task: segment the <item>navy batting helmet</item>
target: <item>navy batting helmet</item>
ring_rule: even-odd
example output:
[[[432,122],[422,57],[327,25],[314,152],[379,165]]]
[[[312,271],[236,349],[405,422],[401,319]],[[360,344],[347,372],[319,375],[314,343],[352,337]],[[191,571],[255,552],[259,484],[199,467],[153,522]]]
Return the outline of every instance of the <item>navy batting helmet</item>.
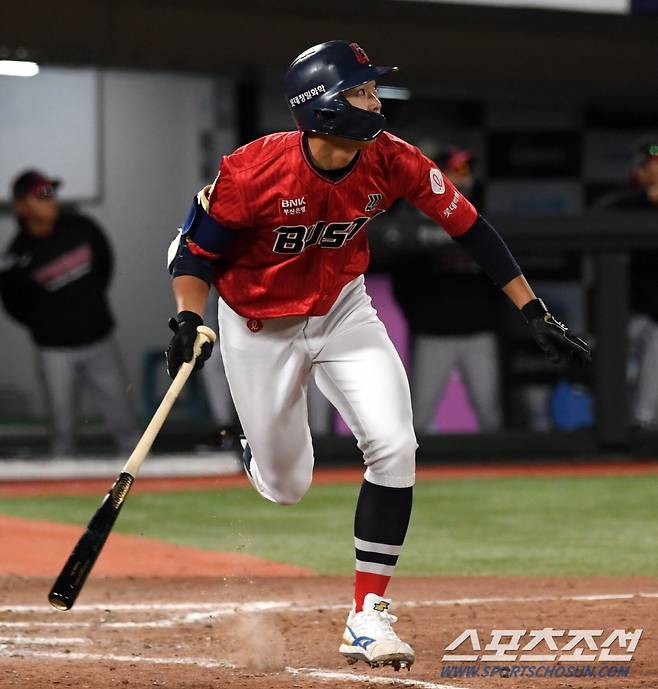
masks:
[[[395,67],[381,67],[373,66],[364,50],[356,43],[339,40],[334,40],[311,47],[298,56],[289,67],[285,80],[285,93],[291,113],[299,129],[305,131],[339,136],[361,141],[369,141],[376,138],[386,127],[386,118],[381,114],[352,106],[341,93],[398,69]]]

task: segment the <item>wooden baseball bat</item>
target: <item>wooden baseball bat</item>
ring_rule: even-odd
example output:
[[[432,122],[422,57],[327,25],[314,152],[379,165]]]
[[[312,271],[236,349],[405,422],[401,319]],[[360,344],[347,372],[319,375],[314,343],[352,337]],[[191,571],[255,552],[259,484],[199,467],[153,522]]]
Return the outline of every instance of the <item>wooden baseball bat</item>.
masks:
[[[203,344],[215,341],[216,336],[212,329],[199,325],[194,346],[194,356],[191,362],[183,363],[139,441],[100,506],[90,520],[85,531],[78,541],[48,595],[48,600],[53,607],[60,610],[68,610],[72,607],[101,551],[129,492],[139,469],[184,385],[192,371]]]

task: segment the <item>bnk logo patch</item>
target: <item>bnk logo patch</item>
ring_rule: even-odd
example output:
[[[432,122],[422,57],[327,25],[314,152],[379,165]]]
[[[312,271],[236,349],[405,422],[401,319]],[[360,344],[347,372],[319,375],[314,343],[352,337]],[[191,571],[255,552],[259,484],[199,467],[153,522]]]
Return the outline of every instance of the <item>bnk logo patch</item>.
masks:
[[[307,209],[306,201],[304,196],[287,199],[283,198],[279,200],[279,208],[281,213],[288,216],[306,213]]]

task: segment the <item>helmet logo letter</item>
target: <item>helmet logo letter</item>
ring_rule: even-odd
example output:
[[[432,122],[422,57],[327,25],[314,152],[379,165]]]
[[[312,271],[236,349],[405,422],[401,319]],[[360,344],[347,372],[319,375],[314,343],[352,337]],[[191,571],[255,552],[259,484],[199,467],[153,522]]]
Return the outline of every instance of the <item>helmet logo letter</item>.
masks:
[[[432,168],[429,173],[430,177],[430,181],[432,190],[435,194],[440,195],[445,193],[445,182],[443,178],[442,174],[440,170],[436,168]]]
[[[350,43],[350,47],[353,51],[355,55],[358,62],[362,64],[368,64],[370,61],[364,49],[356,43]]]

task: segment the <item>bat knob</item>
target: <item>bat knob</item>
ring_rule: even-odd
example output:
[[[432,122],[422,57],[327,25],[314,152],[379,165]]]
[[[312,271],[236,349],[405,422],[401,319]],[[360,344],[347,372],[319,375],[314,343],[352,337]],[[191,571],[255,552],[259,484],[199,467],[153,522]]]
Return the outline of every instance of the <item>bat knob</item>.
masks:
[[[197,327],[197,334],[204,336],[204,341],[208,341],[214,343],[217,337],[216,333],[208,326],[203,325]]]

